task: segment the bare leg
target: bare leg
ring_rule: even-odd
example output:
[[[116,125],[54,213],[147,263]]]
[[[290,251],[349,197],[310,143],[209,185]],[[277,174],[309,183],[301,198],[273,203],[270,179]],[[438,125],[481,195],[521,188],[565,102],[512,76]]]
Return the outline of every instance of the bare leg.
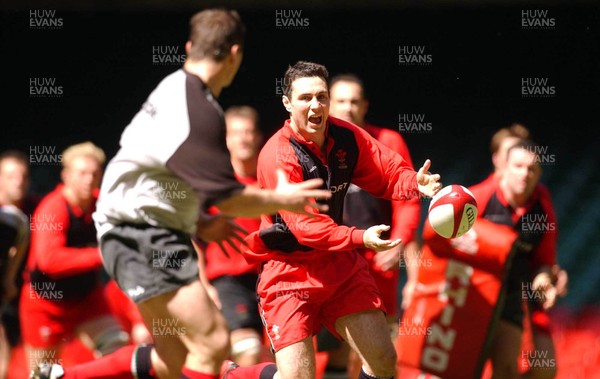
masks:
[[[154,337],[154,349],[152,353],[152,363],[160,379],[178,379],[183,365],[192,370],[205,373],[218,374],[222,363],[227,357],[229,353],[229,334],[225,320],[214,304],[209,298],[206,291],[199,281],[195,281],[178,289],[178,290],[152,298],[140,304],[139,308],[146,325]]]
[[[536,331],[536,329],[532,328],[534,347],[534,354],[529,354],[529,356],[535,356],[534,365],[521,377],[529,379],[552,379],[557,375],[556,355],[553,341],[551,336],[544,332]]]
[[[11,350],[9,342],[4,329],[4,325],[0,322],[0,379],[4,379],[7,377],[8,369],[10,361]]]
[[[312,337],[308,337],[301,341],[286,347],[276,352],[277,374],[279,379],[314,379],[316,374],[315,369],[316,366],[315,357],[314,345]]]
[[[496,333],[490,354],[493,370],[492,379],[513,379],[518,377],[517,361],[521,348],[521,339],[522,329],[514,325],[504,321],[500,321]]]
[[[361,359],[364,369],[367,374],[385,378],[395,376],[396,354],[390,335],[385,316],[380,310],[371,310],[352,314],[339,318],[336,322],[336,330],[350,345],[357,353]]]
[[[362,362],[359,356],[354,350],[350,349],[348,361],[348,372],[350,378],[357,378],[359,374],[362,367]],[[392,343],[393,345],[398,337],[398,321],[393,317],[386,317],[387,323]]]
[[[128,334],[122,328],[115,318],[109,315],[106,315],[99,318],[83,323],[76,328],[76,333],[85,345],[90,349],[95,351],[96,357],[102,356],[111,353],[128,344],[129,340]]]

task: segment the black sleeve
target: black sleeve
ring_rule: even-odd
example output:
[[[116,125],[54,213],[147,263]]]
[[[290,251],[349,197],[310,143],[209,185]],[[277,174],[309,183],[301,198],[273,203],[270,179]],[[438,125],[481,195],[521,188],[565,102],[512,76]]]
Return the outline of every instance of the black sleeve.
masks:
[[[223,116],[219,106],[208,99],[202,88],[187,79],[186,86],[190,132],[189,136],[166,162],[166,167],[184,180],[193,188],[199,199],[201,212],[205,210],[212,205],[241,191],[246,187],[236,180],[226,144],[225,136],[226,130]]]

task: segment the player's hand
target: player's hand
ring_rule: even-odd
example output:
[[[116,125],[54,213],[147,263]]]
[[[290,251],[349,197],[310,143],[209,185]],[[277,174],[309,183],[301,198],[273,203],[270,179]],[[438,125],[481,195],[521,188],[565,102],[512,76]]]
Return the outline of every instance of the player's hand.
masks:
[[[532,283],[532,290],[537,291],[541,294],[541,298],[543,301],[543,308],[546,310],[550,309],[555,303],[557,295],[556,287],[552,283],[552,278],[547,272],[544,272],[537,274]]]
[[[404,247],[401,242],[399,245],[391,249],[386,250],[378,252],[373,258],[376,267],[383,271],[395,270],[399,269],[399,264],[402,254]]]
[[[328,190],[319,189],[323,184],[323,180],[319,178],[311,179],[298,183],[290,183],[285,173],[282,169],[277,169],[277,185],[275,192],[280,203],[280,209],[307,215],[313,215],[307,211],[306,207],[314,208],[322,212],[326,212],[329,207],[325,204],[320,204],[310,200],[312,199],[327,199],[331,197],[331,192]]]
[[[389,230],[391,226],[385,225],[377,225],[371,227],[367,229],[363,235],[363,243],[365,248],[378,252],[379,252],[391,249],[401,244],[401,239],[391,240],[384,240],[380,238],[382,232]]]
[[[230,257],[225,248],[223,243],[227,243],[232,249],[241,254],[241,251],[238,244],[239,243],[247,245],[244,238],[249,232],[233,221],[230,217],[219,215],[216,216],[213,216],[208,219],[200,219],[197,223],[197,229],[196,236],[201,239],[207,242],[213,242],[217,243],[221,250],[228,258]]]
[[[555,283],[554,284],[556,288],[557,292],[557,296],[562,297],[566,296],[568,292],[568,275],[566,271],[562,269],[558,264],[557,264],[552,267],[552,273],[555,279]]]
[[[431,162],[428,158],[422,167],[418,170],[416,179],[417,177],[418,188],[419,192],[426,196],[433,197],[442,187],[442,183],[438,181],[440,180],[440,174],[432,174],[428,171],[431,166]]]
[[[456,238],[450,239],[449,240],[450,245],[454,248],[462,252],[467,253],[472,255],[478,253],[479,247],[477,240],[477,234],[472,227],[470,230],[461,236]]]

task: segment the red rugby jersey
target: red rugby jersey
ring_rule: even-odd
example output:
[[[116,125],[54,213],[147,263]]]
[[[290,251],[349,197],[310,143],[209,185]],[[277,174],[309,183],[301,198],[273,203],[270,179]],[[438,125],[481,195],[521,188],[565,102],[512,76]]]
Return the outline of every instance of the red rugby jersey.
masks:
[[[552,265],[556,263],[556,251],[558,232],[557,218],[549,191],[543,184],[538,183],[526,205],[515,209],[509,205],[499,188],[497,179],[492,174],[483,181],[469,188],[476,198],[479,210],[478,216],[500,224],[509,225],[526,237],[530,238],[534,246],[531,257],[532,268],[536,269],[544,265]]]
[[[283,257],[293,253],[294,257],[303,257],[308,258],[327,252],[345,251],[364,246],[363,239],[364,230],[342,225],[342,218],[344,199],[349,184],[353,183],[376,196],[392,200],[399,200],[418,196],[416,173],[400,155],[379,142],[360,127],[329,116],[326,134],[325,153],[314,143],[293,132],[287,119],[283,127],[270,138],[261,151],[258,163],[258,184],[264,188],[275,188],[277,184],[276,168],[281,168],[292,182],[299,182],[312,178],[322,178],[325,184],[323,188],[328,188],[332,193],[332,197],[327,202],[330,210],[326,213],[320,213],[312,208],[313,217],[282,211],[274,215],[262,215],[260,230],[249,235],[246,239],[250,247],[243,250],[246,258],[249,262],[258,262],[267,260],[276,255]]]
[[[59,184],[54,190],[44,197],[31,217],[31,243],[27,266],[29,272],[39,270],[50,277],[58,279],[93,271],[100,270],[102,266],[102,260],[96,237],[96,231],[92,218],[94,208],[85,213],[81,208],[68,204],[62,192],[65,185]],[[93,198],[97,199],[98,191],[96,191]]]

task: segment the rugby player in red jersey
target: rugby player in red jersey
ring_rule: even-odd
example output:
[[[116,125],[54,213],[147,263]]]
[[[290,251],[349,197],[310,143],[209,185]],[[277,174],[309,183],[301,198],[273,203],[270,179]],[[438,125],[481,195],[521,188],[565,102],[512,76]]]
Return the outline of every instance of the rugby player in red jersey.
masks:
[[[405,255],[404,247],[414,240],[415,233],[419,225],[420,215],[420,204],[418,196],[408,200],[391,201],[375,197],[353,184],[349,188],[344,205],[344,214],[343,221],[344,225],[366,228],[373,225],[382,224],[390,225],[390,230],[384,234],[390,239],[401,239],[402,243],[395,248],[377,253],[373,250],[357,249],[369,261],[371,272],[381,294],[387,313],[387,321],[394,341],[397,336],[398,311],[397,306],[400,259]],[[365,119],[369,105],[361,79],[352,74],[342,74],[332,78],[330,84],[330,115],[361,127],[384,145],[398,153],[413,167],[408,147],[399,132],[367,123]],[[318,336],[319,350],[326,350],[328,354],[328,361],[325,371],[325,378],[344,378],[349,361],[351,365],[348,369],[351,378],[360,370],[360,364],[356,367],[360,360],[347,344],[338,342],[325,328]],[[416,272],[407,264],[407,272],[411,275]],[[408,283],[413,282],[417,279],[410,277]]]
[[[75,334],[99,355],[109,354],[128,343],[128,337],[112,314],[103,290],[102,271],[102,259],[97,245],[96,232],[92,217],[96,204],[105,156],[102,150],[89,141],[68,147],[62,154],[62,183],[42,199],[31,219],[31,249],[27,263],[25,284],[22,288],[20,302],[20,315],[24,345],[31,368],[44,361],[61,362],[59,350],[62,341],[70,334]]]
[[[261,216],[261,228],[247,237],[248,246],[242,249],[248,262],[261,262],[261,270],[257,291],[260,301],[261,313],[276,359],[279,378],[315,378],[315,357],[313,336],[323,325],[337,337],[346,341],[357,351],[363,363],[360,378],[390,378],[394,376],[396,356],[389,334],[382,298],[369,270],[369,263],[355,250],[360,247],[382,252],[397,247],[402,241],[381,239],[380,234],[390,228],[386,225],[375,225],[366,230],[342,225],[344,198],[349,185],[353,183],[374,195],[393,200],[405,199],[422,194],[432,197],[440,188],[439,175],[427,172],[431,164],[428,159],[418,173],[397,153],[381,144],[360,127],[329,116],[328,70],[320,64],[300,61],[285,71],[283,105],[290,115],[281,129],[270,138],[261,151],[258,164],[258,182],[264,188],[275,188],[277,184],[276,168],[280,168],[291,182],[299,182],[311,178],[321,178],[332,195],[327,213],[312,209],[310,216],[281,211],[275,215]]]
[[[507,150],[505,167],[497,180],[486,180],[469,188],[477,201],[478,211],[477,219],[471,230],[456,239],[446,239],[436,234],[427,223],[423,233],[423,250],[426,257],[432,260],[432,267],[420,270],[418,276],[419,285],[412,303],[404,312],[403,318],[407,320],[419,319],[419,325],[430,332],[416,334],[399,339],[400,364],[415,367],[425,372],[446,378],[462,378],[480,375],[486,360],[490,358],[494,378],[518,378],[517,358],[521,350],[524,310],[524,299],[531,305],[546,309],[552,306],[557,296],[551,269],[556,259],[556,240],[558,229],[549,193],[539,182],[541,171],[537,146],[529,141],[520,141]],[[464,359],[468,351],[470,360]]]
[[[487,185],[491,182],[500,180],[500,178],[507,162],[507,151],[513,145],[521,141],[530,137],[530,131],[523,125],[519,123],[513,123],[512,125],[500,129],[493,134],[490,144],[490,148],[494,170],[481,185]],[[534,304],[530,304],[527,315],[530,321],[533,343],[536,350],[545,352],[549,355],[549,359],[555,359],[555,350],[550,328],[550,319],[548,314],[545,309]],[[556,289],[556,295],[560,297],[566,296],[568,285],[568,273],[556,263],[552,267],[552,275]],[[553,378],[556,374],[556,367],[530,367],[527,378]],[[539,185],[545,192],[547,189],[541,182]]]
[[[512,226],[518,232],[522,247],[516,253],[512,261],[506,281],[506,298],[492,345],[491,356],[494,378],[513,378],[518,375],[517,364],[518,355],[521,350],[521,337],[523,325],[523,300],[528,300],[532,308],[539,307],[547,309],[554,305],[557,295],[552,267],[556,264],[556,247],[558,232],[557,221],[550,194],[546,188],[540,184],[541,170],[537,145],[526,140],[517,143],[509,147],[506,154],[506,163],[497,181],[485,181],[470,188],[476,198],[480,212],[479,216],[499,224]],[[534,293],[539,295],[526,299],[522,298],[524,293]]]

